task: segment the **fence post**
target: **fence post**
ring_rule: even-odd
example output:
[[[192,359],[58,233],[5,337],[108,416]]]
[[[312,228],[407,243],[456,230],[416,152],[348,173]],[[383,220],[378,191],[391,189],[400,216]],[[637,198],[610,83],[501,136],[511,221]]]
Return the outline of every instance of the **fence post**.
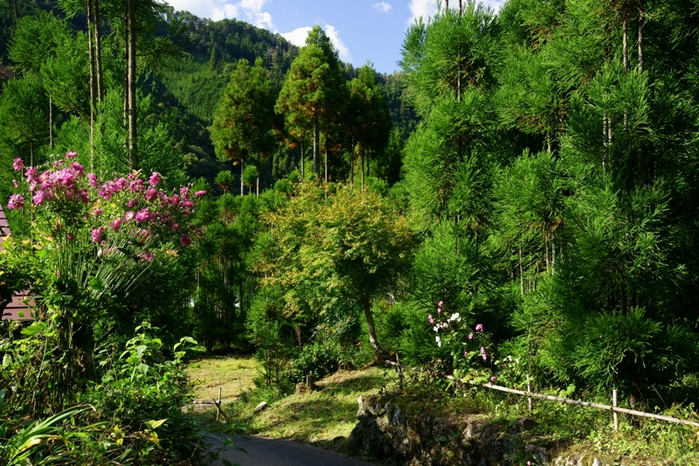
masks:
[[[217,405],[216,420],[218,423],[221,410],[221,387],[219,387],[218,390],[218,400]]]
[[[613,411],[614,430],[618,432],[618,415],[616,411]],[[613,389],[612,393],[613,403],[612,405],[615,409],[617,406],[617,390]]]

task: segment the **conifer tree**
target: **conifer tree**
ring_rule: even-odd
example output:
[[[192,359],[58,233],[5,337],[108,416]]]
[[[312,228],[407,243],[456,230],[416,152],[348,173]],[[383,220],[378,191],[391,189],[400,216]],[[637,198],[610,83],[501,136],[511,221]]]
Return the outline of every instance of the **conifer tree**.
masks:
[[[300,51],[285,79],[276,107],[277,112],[284,115],[288,125],[295,128],[304,128],[312,134],[313,146],[313,172],[318,174],[318,154],[321,129],[325,134],[325,181],[328,177],[328,144],[327,137],[330,132],[330,125],[338,124],[347,96],[347,87],[337,54],[329,39],[320,26],[315,26],[306,39],[306,44]]]
[[[258,59],[252,67],[243,59],[238,62],[224,94],[215,112],[211,135],[218,158],[224,161],[235,160],[240,164],[240,177],[241,195],[244,194],[244,179],[245,162],[252,157],[260,159],[271,151],[275,144],[274,127],[275,120],[274,105],[277,93],[272,84],[269,73],[263,66],[262,60]]]

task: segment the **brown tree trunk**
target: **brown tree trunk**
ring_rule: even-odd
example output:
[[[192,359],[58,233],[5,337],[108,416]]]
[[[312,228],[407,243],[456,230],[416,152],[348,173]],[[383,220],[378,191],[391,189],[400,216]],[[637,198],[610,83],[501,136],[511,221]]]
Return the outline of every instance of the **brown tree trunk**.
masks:
[[[639,5],[638,30],[638,70],[643,72],[643,33],[642,31],[644,23],[644,15],[643,17],[644,9],[644,4],[642,0]]]
[[[90,116],[89,123],[90,127],[89,134],[90,156],[90,170],[94,172],[94,136],[95,116],[96,84],[94,64],[94,54],[93,27],[92,15],[93,16],[92,6],[93,0],[87,0],[86,5],[87,27],[88,42],[89,78]]]
[[[325,143],[324,164],[324,180],[327,185],[328,181],[328,133],[326,129],[325,136]]]
[[[316,175],[318,172],[318,164],[317,160],[318,146],[318,137],[317,118],[315,118],[313,125],[313,171]]]
[[[49,95],[49,144],[51,149],[55,148],[54,147],[53,132],[53,109],[52,98],[50,94]]]
[[[137,146],[137,119],[136,96],[136,37],[135,6],[136,0],[128,0],[127,5],[127,32],[128,78],[128,143],[130,168],[138,171],[139,165]]]
[[[384,354],[380,347],[376,336],[375,325],[371,308],[371,304],[367,296],[362,296],[361,300],[364,313],[367,324],[370,344],[371,345],[376,357],[376,361],[379,362],[383,360]]]
[[[94,26],[95,62],[97,83],[97,101],[101,103],[104,99],[104,86],[102,69],[101,45],[99,27],[100,23],[99,14],[99,0],[94,0],[93,8],[94,20],[93,22]]]

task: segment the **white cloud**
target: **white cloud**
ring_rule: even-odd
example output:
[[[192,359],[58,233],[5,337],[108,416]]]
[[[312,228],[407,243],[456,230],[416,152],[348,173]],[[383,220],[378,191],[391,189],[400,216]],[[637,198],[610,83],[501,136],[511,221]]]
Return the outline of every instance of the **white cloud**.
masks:
[[[330,39],[334,47],[338,50],[340,59],[345,62],[350,63],[352,62],[352,57],[348,48],[344,44],[339,37],[339,32],[336,28],[331,25],[326,25],[324,29],[327,35]]]
[[[305,45],[305,41],[309,32],[313,29],[310,27],[302,27],[294,30],[290,32],[281,34],[284,38],[292,44],[296,46],[301,47]]]
[[[372,8],[378,11],[383,13],[387,13],[392,9],[391,5],[387,3],[382,1],[382,2],[372,5]]]
[[[202,18],[210,18],[215,21],[227,18],[234,18],[251,23],[255,26],[267,29],[275,33],[279,32],[272,20],[270,13],[263,11],[265,4],[270,0],[240,0],[236,1],[222,0],[167,0],[167,2],[177,10],[188,11]],[[325,25],[324,30],[334,46],[338,51],[340,59],[346,62],[352,62],[352,57],[348,49],[339,37],[339,31],[331,25]],[[289,42],[300,47],[304,46],[306,38],[312,27],[301,27],[289,32],[280,34]],[[384,2],[374,5],[382,8],[384,12],[390,10],[391,6]]]
[[[326,34],[334,47],[338,52],[340,59],[345,62],[350,62],[353,60],[349,50],[342,41],[339,36],[339,32],[333,25],[325,25],[324,29]],[[300,47],[304,46],[308,33],[313,29],[310,27],[301,27],[290,32],[281,34],[285,39],[294,45]]]
[[[433,16],[437,11],[437,4],[436,0],[411,0],[409,7],[411,12],[411,17],[408,21],[409,24],[411,24],[418,18],[422,18],[424,22],[428,21],[429,17]]]
[[[248,22],[257,27],[268,29],[273,32],[278,32],[269,13],[262,10],[268,0],[241,0],[237,2],[233,2],[225,0],[167,0],[167,2],[177,10],[189,11],[197,16],[204,18],[210,18],[215,21],[221,20],[227,18],[234,18]]]

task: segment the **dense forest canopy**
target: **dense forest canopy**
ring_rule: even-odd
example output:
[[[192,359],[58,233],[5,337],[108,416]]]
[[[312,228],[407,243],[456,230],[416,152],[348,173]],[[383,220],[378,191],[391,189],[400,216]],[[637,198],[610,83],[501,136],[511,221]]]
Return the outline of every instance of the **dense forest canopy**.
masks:
[[[437,384],[449,375],[454,391],[497,377],[504,385],[567,392],[590,398],[617,388],[629,405],[652,407],[675,402],[696,402],[699,353],[699,259],[699,166],[697,84],[699,13],[680,2],[605,2],[598,0],[508,0],[498,12],[471,1],[446,4],[427,22],[417,21],[406,31],[399,74],[381,75],[368,64],[358,69],[341,62],[326,33],[316,26],[300,49],[278,36],[236,20],[210,21],[151,2],[93,0],[48,2],[14,0],[0,4],[0,198],[18,238],[41,238],[37,253],[19,242],[0,255],[5,291],[34,285],[47,326],[28,331],[44,332],[81,364],[59,379],[77,395],[35,401],[50,415],[78,401],[101,376],[93,343],[132,344],[133,328],[145,320],[158,329],[158,341],[172,343],[191,333],[206,349],[255,353],[265,369],[260,383],[287,390],[304,377],[398,355],[405,364],[427,368]],[[49,210],[35,191],[39,180],[21,170],[29,165],[79,179],[87,193],[49,197],[53,203],[86,196],[86,206]],[[149,284],[120,282],[112,295],[102,292],[109,274],[101,237],[122,241],[114,247],[133,260],[133,273],[148,273]],[[21,361],[37,360],[38,345],[11,350],[17,364],[2,372],[1,381],[36,375],[19,369]],[[138,213],[146,223],[128,239],[115,234]],[[74,276],[64,272],[68,258],[98,264]],[[69,223],[85,241],[75,248],[62,228]],[[16,344],[24,338],[8,330],[3,338]],[[130,184],[140,197],[120,198]],[[181,211],[161,213],[157,207],[180,206]],[[71,280],[44,274],[59,270]],[[100,187],[83,173],[108,182]],[[20,272],[20,258],[33,267]],[[68,152],[68,161],[51,156]]]

